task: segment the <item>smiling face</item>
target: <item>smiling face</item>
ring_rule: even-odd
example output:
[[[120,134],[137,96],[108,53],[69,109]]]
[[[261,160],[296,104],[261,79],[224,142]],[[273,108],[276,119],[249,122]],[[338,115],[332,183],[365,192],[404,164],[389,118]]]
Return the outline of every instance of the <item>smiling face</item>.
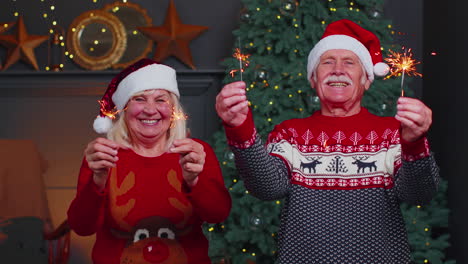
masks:
[[[133,145],[137,144],[148,145],[156,145],[165,146],[169,132],[170,124],[171,126],[172,106],[171,98],[168,91],[159,89],[149,90],[132,97],[128,102],[125,115],[125,119]]]
[[[318,96],[321,101],[321,106],[322,114],[333,116],[347,116],[359,113],[361,100],[365,90],[369,88],[371,82],[368,79],[360,61],[353,51],[338,49],[326,51],[321,57],[317,67],[311,79],[311,86],[316,89]]]

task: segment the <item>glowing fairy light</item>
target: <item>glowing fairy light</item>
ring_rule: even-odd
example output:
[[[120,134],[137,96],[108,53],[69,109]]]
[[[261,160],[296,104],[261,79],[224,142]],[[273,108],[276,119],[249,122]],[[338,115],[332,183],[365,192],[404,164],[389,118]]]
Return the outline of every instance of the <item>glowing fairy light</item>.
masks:
[[[234,77],[236,71],[240,73],[240,78],[241,82],[243,80],[243,76],[242,76],[244,71],[244,67],[247,67],[249,64],[250,63],[248,59],[250,56],[250,54],[244,54],[241,52],[240,45],[240,38],[239,41],[239,48],[236,48],[234,53],[233,56],[235,58],[239,61],[239,69],[234,69],[230,71],[231,78],[232,77]]]
[[[417,76],[422,77],[422,74],[416,71],[416,65],[421,63],[412,58],[413,55],[410,48],[407,50],[403,47],[404,52],[400,53],[395,52],[389,49],[390,56],[384,59],[390,66],[390,74],[385,79],[401,74],[402,77],[401,82],[401,96],[404,96],[404,92],[403,85],[405,74],[409,76]]]

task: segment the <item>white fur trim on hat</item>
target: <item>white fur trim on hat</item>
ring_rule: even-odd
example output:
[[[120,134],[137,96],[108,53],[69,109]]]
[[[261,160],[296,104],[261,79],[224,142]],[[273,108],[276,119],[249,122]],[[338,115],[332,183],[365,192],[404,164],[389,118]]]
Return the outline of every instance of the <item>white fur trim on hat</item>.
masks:
[[[321,55],[329,50],[337,49],[341,49],[348,50],[354,52],[358,56],[366,71],[370,81],[374,81],[374,69],[371,57],[369,51],[361,42],[354,38],[346,35],[330,35],[320,40],[314,47],[310,52],[308,57],[307,72],[307,76],[309,81],[320,60]]]
[[[109,132],[113,125],[113,121],[109,117],[105,117],[99,116],[94,120],[93,127],[94,129],[97,133],[102,134]]]
[[[176,77],[176,73],[174,69],[168,66],[160,64],[150,64],[133,72],[124,78],[119,84],[112,97],[112,99],[118,110],[122,110],[133,95],[139,92],[151,89],[163,89],[173,93],[178,97],[180,97]]]

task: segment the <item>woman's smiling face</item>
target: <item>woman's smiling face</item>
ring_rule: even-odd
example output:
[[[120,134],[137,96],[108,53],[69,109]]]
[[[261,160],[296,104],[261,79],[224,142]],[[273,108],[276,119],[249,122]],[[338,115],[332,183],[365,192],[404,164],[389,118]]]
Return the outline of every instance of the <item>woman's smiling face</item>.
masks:
[[[129,134],[132,140],[133,144],[146,143],[155,143],[161,140],[161,143],[165,143],[170,126],[173,109],[171,101],[171,97],[168,91],[160,89],[156,89],[152,90],[148,90],[138,95],[132,97],[128,102],[125,115],[127,126],[129,130]]]

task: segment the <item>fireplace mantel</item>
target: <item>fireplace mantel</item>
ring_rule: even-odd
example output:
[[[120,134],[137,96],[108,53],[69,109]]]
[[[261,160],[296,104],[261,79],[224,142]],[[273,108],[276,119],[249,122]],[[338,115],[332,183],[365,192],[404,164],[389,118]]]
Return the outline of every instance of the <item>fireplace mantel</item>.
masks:
[[[32,72],[28,71],[0,72],[0,97],[47,97],[80,96],[95,96],[102,95],[110,81],[119,71],[114,70],[110,71],[75,71],[53,72]],[[182,96],[195,96],[203,94],[206,90],[214,85],[218,85],[225,73],[222,69],[216,69],[212,70],[179,70],[177,73],[179,88]]]

